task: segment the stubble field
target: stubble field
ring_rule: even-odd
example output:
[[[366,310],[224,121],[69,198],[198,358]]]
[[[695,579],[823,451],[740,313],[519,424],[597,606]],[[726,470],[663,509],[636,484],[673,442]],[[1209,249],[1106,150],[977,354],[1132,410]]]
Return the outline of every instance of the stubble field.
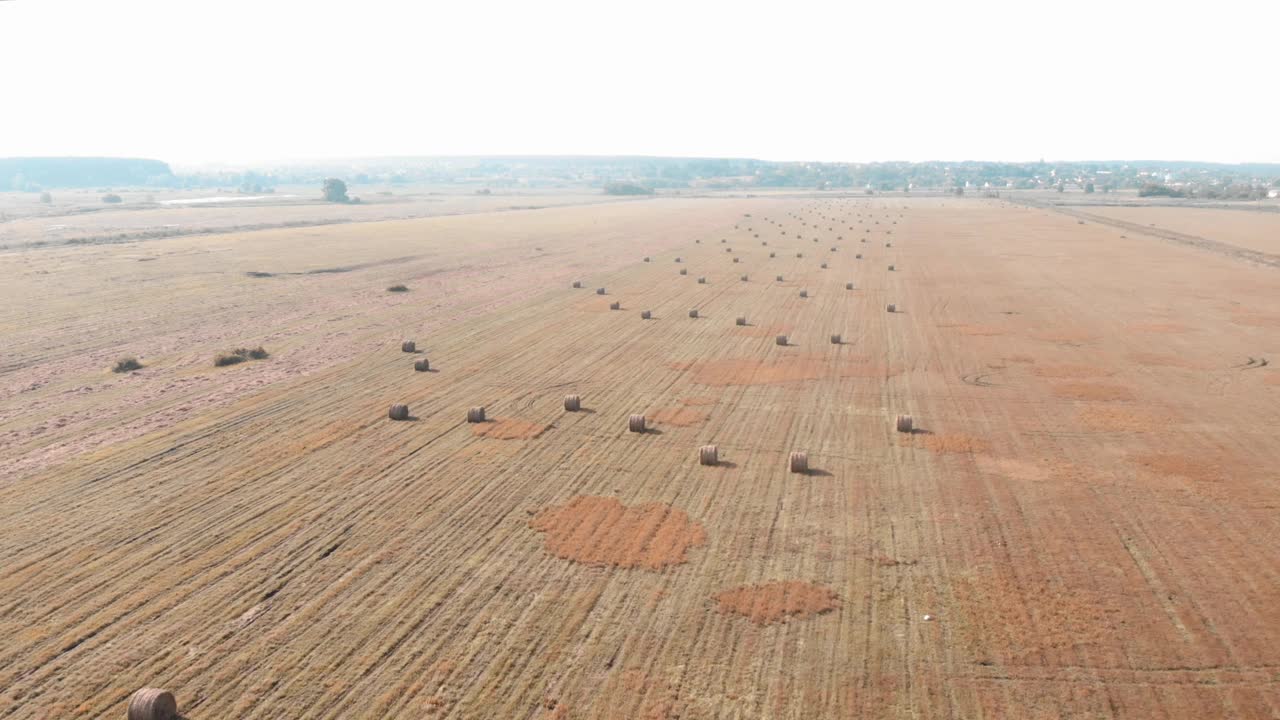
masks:
[[[3,253],[0,389],[0,718],[122,716],[130,692],[145,685],[173,690],[187,718],[1012,718],[1196,718],[1280,716],[1280,573],[1277,468],[1280,463],[1280,302],[1275,268],[1053,212],[976,199],[902,198],[671,199]],[[272,358],[214,369],[215,352],[261,343]],[[120,376],[105,369],[120,355],[137,355],[145,368]],[[791,451],[808,452],[810,473],[788,473]],[[698,447],[718,445],[720,464],[699,466]],[[629,414],[645,413],[652,430],[628,433]],[[917,432],[894,432],[896,414],[913,414]],[[386,409],[402,401],[413,419],[393,423]],[[470,406],[485,406],[489,422],[466,423]],[[583,410],[565,412],[564,395],[580,394]]]

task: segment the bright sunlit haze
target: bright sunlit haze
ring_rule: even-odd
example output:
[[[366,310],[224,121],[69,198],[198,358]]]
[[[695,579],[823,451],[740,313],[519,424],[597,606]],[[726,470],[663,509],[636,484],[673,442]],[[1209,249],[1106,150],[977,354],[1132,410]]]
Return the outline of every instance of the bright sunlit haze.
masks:
[[[7,70],[0,128],[0,156],[102,155],[152,157],[180,165],[359,156],[562,154],[697,156],[840,161],[959,159],[1003,160],[1168,159],[1243,162],[1280,162],[1280,145],[1273,133],[1279,101],[1269,86],[1276,66],[1274,35],[1280,16],[1276,2],[1240,2],[1211,15],[1203,5],[1152,2],[988,3],[653,2],[628,4],[560,1],[546,3],[270,2],[183,3],[136,0],[12,0],[0,3],[0,61]]]

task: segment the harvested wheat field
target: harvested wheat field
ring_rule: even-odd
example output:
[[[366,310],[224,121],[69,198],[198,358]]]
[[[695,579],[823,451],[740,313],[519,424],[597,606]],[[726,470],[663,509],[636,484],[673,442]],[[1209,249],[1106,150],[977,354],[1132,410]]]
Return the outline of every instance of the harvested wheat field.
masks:
[[[186,718],[1250,718],[1280,717],[1280,439],[1280,269],[1251,258],[1088,221],[1056,210],[975,198],[779,197],[646,200],[0,252],[0,638],[0,718],[121,717],[138,687],[170,690]],[[219,353],[262,346],[269,357],[215,368]],[[788,472],[791,452],[807,452],[808,472]],[[717,446],[717,463],[699,464],[702,445]],[[629,415],[646,415],[645,432],[628,432]],[[128,355],[142,369],[111,372]]]

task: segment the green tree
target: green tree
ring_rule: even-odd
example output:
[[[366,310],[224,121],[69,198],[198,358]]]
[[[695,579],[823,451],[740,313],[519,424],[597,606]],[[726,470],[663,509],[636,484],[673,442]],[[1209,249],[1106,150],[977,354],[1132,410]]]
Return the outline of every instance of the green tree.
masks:
[[[1095,188],[1094,183],[1090,182],[1085,184],[1084,189],[1084,193],[1095,193]]]
[[[323,185],[322,193],[324,199],[329,202],[342,203],[350,202],[347,192],[347,186],[343,180],[336,178],[325,178]]]

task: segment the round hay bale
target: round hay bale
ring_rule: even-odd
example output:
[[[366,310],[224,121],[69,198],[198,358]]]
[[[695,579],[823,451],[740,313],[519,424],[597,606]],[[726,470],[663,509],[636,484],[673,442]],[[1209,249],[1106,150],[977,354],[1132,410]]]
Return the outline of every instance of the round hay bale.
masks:
[[[802,298],[807,298],[808,296],[807,290],[801,290],[799,293],[799,297]]]
[[[728,253],[732,253],[733,251],[731,247],[726,247],[725,250]]]
[[[727,242],[727,240],[723,238],[722,238],[720,242],[722,243],[722,244]]]
[[[789,468],[790,472],[800,474],[808,474],[808,462],[807,453],[803,452],[792,452],[789,456]]]
[[[630,414],[628,421],[628,431],[635,433],[644,433],[646,430],[646,419],[644,415],[640,414]]]
[[[418,372],[426,372],[430,370],[430,365],[428,359],[425,358],[414,361],[414,370]]]
[[[682,262],[682,258],[678,257],[677,256],[674,260],[675,263],[680,263]]]
[[[828,263],[824,262],[820,264],[821,269],[827,269],[828,267]]]
[[[801,252],[797,252],[796,255],[797,258],[801,258],[803,257],[803,253]]]
[[[596,289],[596,294],[599,295],[604,295],[606,294],[606,290],[604,287],[600,287]]]
[[[770,252],[769,255],[770,258],[774,258],[776,257],[776,253],[774,252]]]
[[[784,276],[780,274],[776,276],[776,281],[780,282],[784,281]]]
[[[699,276],[697,280],[698,284],[706,284],[707,281],[705,276]]]
[[[649,256],[645,256],[643,259],[643,262],[647,263],[651,262],[651,258]]]
[[[740,281],[745,282],[749,281],[749,276],[746,274],[744,274],[740,276]]]
[[[406,340],[402,342],[402,352],[411,353],[416,352],[416,345],[414,341]]]
[[[620,310],[621,308],[620,302],[615,301],[610,304],[610,310]]]
[[[689,317],[694,319],[698,318],[699,314],[697,309],[691,309],[688,314]]]
[[[688,274],[688,272],[687,268],[681,268],[679,272],[679,274],[683,276]]]
[[[579,289],[583,287],[583,283],[580,281],[575,281],[572,283],[572,287],[576,289]]]
[[[890,242],[886,242],[885,245],[885,247],[892,247],[892,243]]]
[[[838,249],[834,246],[830,248],[830,252],[836,252],[837,250]]]
[[[481,406],[470,408],[467,412],[467,423],[480,423],[485,422],[486,419],[485,408]]]
[[[911,433],[913,430],[913,417],[910,415],[898,415],[895,424],[897,432],[906,433]]]
[[[718,464],[718,449],[716,445],[706,445],[699,448],[699,461],[701,465],[708,466],[714,466]]]
[[[395,404],[390,407],[389,414],[389,419],[397,421],[407,420],[409,417],[409,407],[405,404]]]
[[[767,246],[768,244],[768,242],[766,241],[762,241],[761,245],[763,246]],[[758,236],[759,235],[755,236],[758,237]]]
[[[652,318],[652,314],[650,310],[645,310],[640,313],[641,320],[648,320]]]
[[[855,259],[858,260],[862,259],[862,255],[863,254],[859,253],[855,255]]]
[[[895,313],[896,311],[896,304],[888,304],[887,307],[887,312],[891,313]]]
[[[786,335],[777,335],[775,339],[776,345],[783,346],[788,346],[788,339]]]
[[[895,271],[895,266],[893,265],[889,265],[888,267],[888,271]]]
[[[747,318],[744,316],[740,316],[736,318],[735,323],[738,326],[747,326]]]
[[[142,688],[134,692],[130,699],[127,712],[127,720],[175,720],[177,716],[177,703],[173,694],[165,690],[154,688]]]
[[[842,338],[840,334],[832,334],[830,337],[830,343],[838,345],[842,344]]]
[[[578,412],[581,408],[581,400],[579,395],[573,394],[564,396],[564,410],[571,412]]]
[[[855,285],[851,282],[849,282],[845,284],[845,289],[848,290],[853,290]]]
[[[738,263],[740,262],[740,258],[738,257],[734,257],[733,260],[734,263]]]

